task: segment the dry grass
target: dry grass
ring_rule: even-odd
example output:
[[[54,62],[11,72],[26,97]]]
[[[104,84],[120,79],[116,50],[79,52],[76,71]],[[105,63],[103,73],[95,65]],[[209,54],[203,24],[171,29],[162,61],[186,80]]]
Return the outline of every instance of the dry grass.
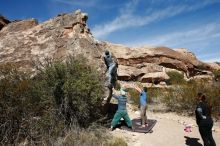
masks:
[[[127,144],[123,138],[119,138],[117,137],[113,139],[109,144],[109,146],[127,146]]]
[[[62,137],[57,140],[53,145],[58,146],[97,146],[127,146],[127,144],[123,138],[118,138],[111,135],[105,128],[101,127],[94,127],[91,129],[79,129],[75,128],[66,133],[65,137]]]

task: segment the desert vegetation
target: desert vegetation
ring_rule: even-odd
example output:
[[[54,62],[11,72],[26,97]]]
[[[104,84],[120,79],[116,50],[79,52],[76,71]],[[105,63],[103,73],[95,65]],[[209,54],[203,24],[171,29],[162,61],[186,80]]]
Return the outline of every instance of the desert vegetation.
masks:
[[[184,79],[184,75],[178,72],[174,71],[171,71],[167,73],[170,78],[167,82],[168,85],[175,85],[173,84],[179,85],[187,83],[186,82]]]
[[[170,78],[168,81],[169,85],[168,87],[164,88],[148,87],[148,103],[149,105],[154,104],[160,104],[165,105],[168,111],[176,112],[185,114],[186,115],[194,115],[194,112],[196,104],[196,97],[198,92],[202,92],[206,95],[208,104],[212,110],[212,112],[213,116],[217,119],[219,119],[220,115],[220,83],[217,81],[210,82],[202,81],[196,81],[192,80],[188,81],[184,80],[184,79],[183,75],[177,72],[169,72],[168,74]],[[134,89],[129,89],[130,98],[133,104],[137,107],[139,103],[139,92]],[[215,76],[218,77],[218,73],[216,73]]]
[[[215,80],[219,82],[220,80],[220,70],[216,70],[218,71],[214,71]]]
[[[211,82],[201,81],[196,81],[192,80],[187,82],[186,81],[182,81],[182,78],[180,78],[179,84],[176,84],[176,76],[170,76],[170,81],[174,80],[173,84],[162,93],[160,93],[164,95],[162,101],[171,111],[193,115],[196,103],[196,97],[198,92],[201,92],[205,94],[207,98],[207,102],[210,107],[211,107],[213,116],[216,118],[220,117],[219,111],[220,105],[220,86],[219,82],[214,82],[216,81]]]
[[[149,89],[148,87],[148,92],[147,103],[150,104],[155,103],[153,102],[157,101],[158,97],[160,97],[160,94],[162,89],[159,89],[154,87],[150,87]],[[139,106],[139,101],[140,103],[139,99],[140,93],[136,90],[132,88],[130,88],[128,89],[129,95],[129,99],[132,103],[133,104],[136,106]],[[141,87],[142,89],[142,86]]]
[[[39,70],[37,75],[33,77],[28,73],[21,71],[13,64],[4,64],[0,66],[0,141],[0,145],[8,145],[12,144],[17,145],[21,143],[26,143],[29,145],[83,145],[106,145],[115,143],[106,132],[105,128],[99,125],[97,121],[103,116],[100,108],[104,92],[102,75],[93,68],[86,64],[85,59],[75,58],[71,57],[65,62],[52,62],[48,61],[44,67]],[[119,140],[123,143],[125,141]],[[95,126],[97,128],[91,128]]]
[[[212,114],[217,118],[219,118],[220,117],[219,113],[220,101],[220,86],[219,82],[213,81],[214,82],[198,81],[191,80],[189,81],[183,81],[183,75],[181,78],[179,74],[177,77],[177,73],[171,73],[173,74],[168,74],[170,77],[171,84],[172,86],[165,91],[164,91],[163,95],[164,95],[163,99],[163,103],[165,103],[170,110],[178,112],[183,112],[187,113],[191,115],[194,114],[194,111],[196,103],[196,97],[198,92],[201,92],[205,94],[207,98],[207,101],[212,110]],[[217,78],[218,73],[214,74]]]

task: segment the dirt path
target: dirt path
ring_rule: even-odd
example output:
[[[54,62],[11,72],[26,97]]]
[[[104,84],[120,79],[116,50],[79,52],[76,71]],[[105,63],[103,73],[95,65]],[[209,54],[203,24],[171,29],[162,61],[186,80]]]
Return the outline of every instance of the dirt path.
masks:
[[[123,137],[125,139],[129,146],[187,146],[202,146],[203,143],[199,134],[198,127],[195,126],[196,124],[194,119],[190,117],[179,116],[179,115],[172,113],[159,113],[147,112],[147,114],[148,118],[157,120],[157,123],[153,129],[153,133],[146,133],[148,134],[141,133],[131,132],[123,130],[117,129],[113,131],[112,130],[112,134],[119,137]],[[213,136],[216,142],[216,146],[220,146],[220,126],[215,124],[214,127],[215,131],[213,132]],[[193,125],[192,132],[188,133],[184,131],[184,122],[188,124],[192,124]],[[131,108],[128,108],[129,115],[131,119],[139,117]]]

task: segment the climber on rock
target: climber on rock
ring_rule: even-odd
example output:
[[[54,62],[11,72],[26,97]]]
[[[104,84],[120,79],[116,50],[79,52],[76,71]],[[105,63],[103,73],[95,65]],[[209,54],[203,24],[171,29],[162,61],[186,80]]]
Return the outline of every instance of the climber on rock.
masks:
[[[113,57],[108,50],[106,50],[103,59],[104,57],[104,61],[107,68],[108,74],[108,88],[113,89],[111,88],[115,87],[117,79],[117,69],[118,65],[116,59],[114,58]]]

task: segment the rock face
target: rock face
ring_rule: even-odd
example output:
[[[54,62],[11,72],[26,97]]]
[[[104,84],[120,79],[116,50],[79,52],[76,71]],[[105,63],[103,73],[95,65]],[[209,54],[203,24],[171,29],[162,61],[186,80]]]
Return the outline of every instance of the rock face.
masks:
[[[7,35],[9,33],[13,33],[21,31],[24,31],[29,29],[33,27],[38,25],[38,23],[36,19],[31,19],[29,20],[16,21],[14,22],[9,24],[1,30],[1,34],[3,34]]]
[[[196,60],[197,60],[196,55],[195,57],[195,53],[194,55],[193,53],[188,51],[188,50],[184,48],[179,48],[181,49],[173,49],[176,51],[180,53],[188,58],[190,58]]]
[[[101,57],[102,53],[102,48],[98,44],[91,34],[89,29],[87,28],[86,23],[88,16],[84,13],[78,10],[76,12],[68,14],[62,14],[39,25],[35,19],[13,22],[4,27],[0,32],[0,63],[14,62],[14,63],[18,64],[20,68],[26,70],[31,71],[35,70],[33,63],[40,62],[44,62],[45,58],[65,60],[69,55],[77,55],[81,54],[88,59],[90,63],[102,69],[104,65]]]
[[[166,47],[157,47],[147,46],[136,48],[130,48],[125,46],[103,42],[103,47],[110,50],[117,57],[119,64],[119,79],[126,80],[130,80],[144,82],[152,82],[152,80],[159,82],[165,81],[169,78],[166,73],[170,69],[180,72],[184,73],[187,78],[200,74],[201,70],[200,71],[201,65],[204,70],[211,70],[214,68],[208,64],[202,62],[197,59],[193,53],[189,52],[185,49],[178,49],[174,50]]]
[[[96,67],[104,73],[105,67],[102,57],[102,53],[107,49],[111,51],[118,60],[119,65],[118,72],[118,79],[124,81],[133,81],[163,83],[169,78],[166,73],[171,70],[174,70],[185,74],[186,79],[196,75],[205,74],[204,70],[213,70],[218,67],[211,65],[202,62],[198,60],[193,53],[189,52],[185,49],[179,49],[173,50],[166,47],[153,47],[147,46],[136,48],[130,48],[125,46],[113,44],[106,42],[99,42],[95,40],[86,24],[88,18],[87,14],[77,10],[76,12],[68,14],[62,14],[41,24],[38,24],[37,20],[33,19],[11,22],[0,15],[0,64],[10,62],[16,63],[21,69],[28,71],[35,72],[34,63],[39,62],[44,63],[46,59],[58,59],[65,60],[70,55],[77,56],[81,54],[89,60],[88,63]]]
[[[0,15],[0,30],[8,24],[11,22],[4,17],[5,16]]]
[[[13,22],[5,26],[0,32],[0,64],[9,63],[13,62],[20,68],[18,69],[28,72],[33,76],[36,72],[36,65],[40,64],[42,65],[48,61],[59,60],[64,61],[70,56],[76,56],[81,57],[81,55],[87,59],[87,63],[95,67],[104,74],[106,69],[102,56],[103,51],[101,47],[91,34],[86,24],[88,18],[87,14],[83,13],[79,10],[69,14],[61,14],[56,17],[45,22],[39,25],[36,20],[32,19],[28,20]],[[104,86],[105,92],[103,98],[107,97],[110,99],[112,93],[110,89]],[[103,112],[105,113],[108,109],[108,100],[103,106]]]
[[[213,70],[220,70],[220,65],[217,63],[206,63],[210,65]]]

